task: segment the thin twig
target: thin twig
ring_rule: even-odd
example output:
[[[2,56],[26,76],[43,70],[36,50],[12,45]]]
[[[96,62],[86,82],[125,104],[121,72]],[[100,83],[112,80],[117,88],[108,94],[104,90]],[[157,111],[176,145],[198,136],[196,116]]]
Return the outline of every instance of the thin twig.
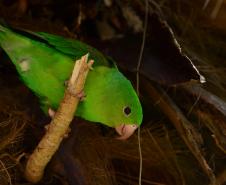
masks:
[[[166,93],[161,90],[161,93],[147,81],[148,80],[143,79],[144,84],[143,86],[150,96],[154,101],[161,99],[161,100],[158,105],[174,125],[180,135],[192,153],[199,163],[203,170],[208,176],[210,180],[210,185],[214,185],[216,181],[215,176],[212,170],[209,166],[202,153],[200,149],[200,145],[202,142],[202,138],[201,136],[192,125],[186,118],[181,111],[177,106]]]
[[[69,126],[73,118],[79,102],[80,100],[78,94],[82,92],[84,87],[85,81],[88,73],[94,61],[90,60],[87,64],[88,58],[88,54],[76,61],[72,75],[69,81],[68,86],[65,91],[64,99],[62,101],[53,119],[49,125],[46,133],[34,151],[29,158],[26,167],[25,172],[25,176],[28,181],[35,183],[39,181],[42,177],[44,172],[45,167],[52,157],[57,150],[61,142],[69,130]]]
[[[142,44],[141,46],[139,58],[137,66],[136,75],[136,89],[138,96],[140,95],[139,88],[139,73],[141,65],[141,60],[142,62],[144,48],[145,44],[146,36],[148,21],[148,0],[145,0],[145,15],[144,28],[142,40]],[[143,184],[142,183],[142,171],[143,165],[142,152],[141,141],[140,126],[138,129],[138,141],[139,157],[140,161],[139,168],[139,185]]]
[[[2,161],[0,159],[0,163],[3,168],[3,172],[4,170],[8,178],[8,181],[9,185],[12,185],[12,182],[11,177],[7,169]]]

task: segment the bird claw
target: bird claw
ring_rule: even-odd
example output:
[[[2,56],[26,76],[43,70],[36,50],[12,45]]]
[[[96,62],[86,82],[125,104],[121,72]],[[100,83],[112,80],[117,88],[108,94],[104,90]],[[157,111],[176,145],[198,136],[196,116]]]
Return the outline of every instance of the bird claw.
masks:
[[[84,101],[86,96],[83,90],[77,94],[77,97],[81,100],[79,101]]]
[[[71,95],[79,99],[81,100],[79,101],[84,101],[84,100],[86,96],[83,90],[82,91],[78,93],[74,93],[70,91]]]
[[[48,124],[44,126],[45,131],[49,131],[48,130],[50,126],[49,124]]]
[[[48,111],[49,116],[53,119],[55,115],[55,111],[53,109],[49,108]]]

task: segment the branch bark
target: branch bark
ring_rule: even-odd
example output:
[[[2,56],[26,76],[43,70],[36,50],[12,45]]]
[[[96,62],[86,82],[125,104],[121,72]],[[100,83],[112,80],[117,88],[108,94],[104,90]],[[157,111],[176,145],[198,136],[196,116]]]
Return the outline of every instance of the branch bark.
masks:
[[[73,118],[78,105],[80,100],[79,94],[83,92],[84,87],[86,78],[88,74],[89,70],[94,62],[92,59],[88,62],[88,54],[76,61],[71,77],[66,88],[64,97],[55,115],[51,122],[48,126],[47,132],[41,140],[36,148],[29,158],[25,170],[25,176],[27,180],[33,183],[40,181],[44,173],[44,170],[46,166],[51,159],[54,154],[57,150],[61,142],[69,130],[69,126]]]

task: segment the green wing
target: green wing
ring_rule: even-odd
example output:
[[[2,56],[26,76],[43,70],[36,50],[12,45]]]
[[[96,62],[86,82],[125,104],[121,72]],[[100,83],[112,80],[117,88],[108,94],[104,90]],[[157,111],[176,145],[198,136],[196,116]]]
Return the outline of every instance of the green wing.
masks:
[[[100,52],[96,49],[88,45],[77,40],[66,38],[59,36],[47,33],[41,32],[35,32],[37,33],[32,33],[39,37],[45,41],[52,47],[53,47],[60,52],[70,57],[74,60],[81,58],[81,57],[89,52],[90,56],[90,58],[95,60],[95,65],[100,65],[112,67],[112,63]]]
[[[12,31],[9,29],[0,25],[0,45],[6,52],[9,56],[12,61],[15,65],[22,79],[27,85],[30,88],[39,96],[43,106],[51,104],[53,108],[57,107],[59,99],[63,96],[65,85],[64,87],[64,83],[69,77],[73,68],[75,60],[79,58],[88,52],[90,53],[90,58],[94,59],[96,65],[101,66],[106,66],[106,67],[110,65],[105,57],[98,51],[92,47],[78,41],[69,39],[65,39],[62,37],[44,33],[25,32],[21,31],[17,33]]]

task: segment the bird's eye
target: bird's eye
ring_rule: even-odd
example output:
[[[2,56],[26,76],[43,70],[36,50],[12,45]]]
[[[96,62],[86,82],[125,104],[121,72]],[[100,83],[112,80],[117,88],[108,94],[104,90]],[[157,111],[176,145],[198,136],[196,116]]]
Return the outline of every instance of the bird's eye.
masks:
[[[131,108],[127,106],[128,107],[125,107],[123,111],[124,111],[125,115],[128,116],[131,114]]]

